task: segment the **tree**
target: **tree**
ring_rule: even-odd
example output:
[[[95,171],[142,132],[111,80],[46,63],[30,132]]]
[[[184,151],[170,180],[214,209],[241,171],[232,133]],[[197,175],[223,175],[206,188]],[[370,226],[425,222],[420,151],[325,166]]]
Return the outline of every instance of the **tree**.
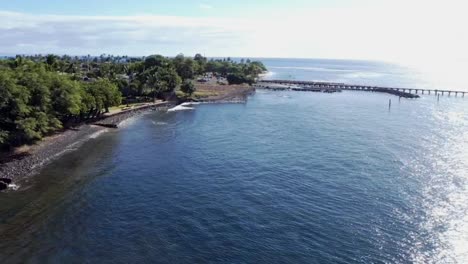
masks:
[[[196,74],[198,66],[196,62],[192,59],[191,58],[187,58],[181,66],[180,72],[179,70],[178,72],[179,76],[184,80],[189,79],[193,79],[195,74]]]
[[[146,69],[153,67],[163,67],[168,65],[168,60],[164,57],[161,55],[151,55],[146,58],[144,62],[144,65]]]
[[[261,71],[258,72],[260,73],[264,71],[267,71],[267,69],[263,63],[259,61],[252,61],[254,62],[250,62],[250,64],[260,69]]]
[[[88,84],[87,88],[87,92],[94,97],[95,106],[98,116],[102,111],[109,112],[109,107],[114,106],[120,105],[122,99],[121,94],[116,85],[111,82],[107,79],[100,79],[92,83]]]
[[[26,95],[18,96],[19,89],[14,82],[11,71],[7,70],[0,72],[0,146],[9,144],[16,131],[16,125],[13,123],[17,115],[21,113],[28,112],[25,103]]]
[[[152,74],[150,74],[147,78],[146,85],[152,88],[153,101],[157,100],[156,99],[156,95],[160,92],[160,82],[159,77],[156,72]]]
[[[253,81],[254,80],[250,78],[241,73],[231,73],[227,75],[227,80],[229,84],[240,84],[247,83],[251,84]]]
[[[40,55],[22,56],[0,59],[0,147],[9,147],[32,142],[55,130],[90,118],[94,118],[109,110],[109,106],[120,105],[122,93],[127,97],[152,95],[156,97],[165,97],[179,87],[184,79],[181,90],[188,95],[194,94],[195,88],[191,79],[211,71],[216,75],[227,77],[230,84],[251,83],[266,68],[261,62],[246,60],[238,63],[230,58],[220,59],[208,59],[200,54],[196,54],[193,58],[184,57],[182,53],[173,58],[167,58],[160,55],[153,55],[146,57],[138,57],[116,56],[104,54],[98,57],[84,56],[59,56],[50,54],[45,56]]]
[[[198,62],[205,62],[205,63],[207,62],[207,58],[198,53],[194,56],[194,60]]]
[[[154,68],[150,70],[151,74],[149,74],[146,81],[146,85],[151,88],[154,97],[159,96],[163,93],[172,92],[175,88],[179,86],[181,82],[181,79],[177,73],[174,68],[164,68],[158,67],[160,68]]]
[[[181,91],[188,95],[192,95],[196,90],[195,85],[189,80],[185,80],[180,89],[181,89]]]
[[[79,94],[80,88],[79,83],[72,81],[68,76],[46,71],[43,63],[35,64],[30,61],[25,61],[24,65],[12,71],[3,69],[0,72],[0,146],[13,146],[31,142],[35,140],[40,139],[45,135],[62,127],[62,122],[70,119],[80,111],[80,104],[81,98]]]
[[[170,68],[159,68],[157,72],[158,78],[160,81],[160,91],[163,92],[173,92],[175,88],[177,88],[181,83],[181,79],[175,70],[176,69]]]
[[[78,115],[80,112],[80,104],[81,100],[79,83],[71,80],[64,76],[54,76],[50,84],[52,105],[56,115],[59,119],[63,121],[67,121],[72,118],[72,116]]]
[[[203,56],[200,54],[196,54],[194,57],[194,59],[197,65],[197,74],[202,74],[206,71],[205,70],[207,63],[207,58]]]
[[[79,113],[80,120],[91,118],[95,117],[97,107],[95,98],[91,92],[89,90],[93,89],[88,86],[82,86],[80,90],[81,101],[80,108],[80,115]]]
[[[181,53],[177,55],[173,60],[173,64],[177,71],[181,66],[182,66],[185,60],[184,54]]]
[[[39,134],[35,137],[39,139],[43,135],[62,127],[62,124],[54,111],[52,103],[53,103],[51,90],[53,77],[58,74],[54,73],[46,72],[42,66],[31,71],[21,72],[17,72],[17,84],[28,90],[30,96],[27,103],[31,110],[28,116],[36,121],[34,128]]]
[[[178,54],[173,60],[173,64],[176,70],[178,75],[184,80],[189,79],[193,79],[195,75],[195,74],[199,73],[199,67],[200,67],[199,63],[195,60],[191,58],[185,58],[183,54]]]
[[[57,60],[57,56],[52,54],[48,54],[46,57],[46,63],[50,66],[54,65],[54,64]]]

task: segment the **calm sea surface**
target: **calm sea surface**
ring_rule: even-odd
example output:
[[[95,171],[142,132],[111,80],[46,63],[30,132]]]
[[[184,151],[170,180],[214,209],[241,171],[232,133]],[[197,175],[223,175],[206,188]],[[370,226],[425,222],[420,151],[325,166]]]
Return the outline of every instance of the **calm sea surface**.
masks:
[[[270,92],[259,90],[244,104],[196,105],[192,111],[154,112],[126,121],[123,127],[94,137],[81,147],[62,156],[27,182],[21,182],[19,190],[0,194],[0,258],[2,263],[343,263],[468,263],[468,98],[424,96],[416,100],[399,99],[390,95],[362,92],[345,92],[332,94],[289,92]],[[400,68],[372,63],[342,61],[264,60],[275,78],[337,80],[413,86],[420,83]]]

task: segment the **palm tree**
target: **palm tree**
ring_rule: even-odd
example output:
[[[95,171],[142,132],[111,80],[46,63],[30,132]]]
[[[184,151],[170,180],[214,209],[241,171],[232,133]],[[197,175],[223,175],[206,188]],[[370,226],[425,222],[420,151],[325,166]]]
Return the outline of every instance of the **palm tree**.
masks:
[[[153,92],[153,102],[157,101],[156,100],[156,94],[158,90],[160,83],[160,81],[157,72],[151,74],[149,74],[146,80],[146,86],[151,87]]]

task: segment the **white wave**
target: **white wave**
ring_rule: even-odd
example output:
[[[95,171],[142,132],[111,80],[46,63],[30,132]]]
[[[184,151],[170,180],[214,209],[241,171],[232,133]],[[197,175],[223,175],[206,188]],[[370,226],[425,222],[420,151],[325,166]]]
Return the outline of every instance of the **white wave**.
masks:
[[[192,105],[197,103],[183,103],[181,104],[176,106],[172,108],[168,109],[168,112],[179,111],[189,110],[193,110],[195,108],[191,107],[188,107],[188,105]]]
[[[118,127],[121,128],[127,127],[132,124],[138,119],[136,118],[140,118],[140,117],[145,114],[140,114],[142,115],[133,116],[125,119],[118,124]]]
[[[198,105],[202,103],[200,102],[186,102],[181,104],[183,106],[185,106]]]
[[[15,184],[9,184],[8,187],[9,188],[15,191],[19,189],[20,186]]]
[[[196,108],[190,106],[196,105],[207,104],[236,104],[245,103],[245,100],[215,100],[213,101],[193,102],[186,102],[176,106],[167,110],[168,112],[179,111],[193,110]],[[159,125],[163,125],[168,124],[163,122],[162,124],[157,124]]]
[[[103,129],[98,131],[97,131],[83,139],[75,141],[75,142],[67,146],[61,151],[58,152],[53,155],[52,155],[38,163],[31,166],[31,169],[39,168],[51,161],[64,154],[68,152],[74,151],[78,149],[80,145],[87,141],[89,139],[94,139],[98,137],[104,133],[109,131],[109,129]]]
[[[155,126],[159,126],[166,125],[169,123],[163,122],[158,122],[152,121],[152,122]]]
[[[266,71],[268,72],[265,72],[259,75],[260,78],[265,78],[270,77],[276,74],[277,73],[270,71]]]
[[[46,158],[40,162],[31,166],[32,171],[33,170],[37,168],[40,168],[59,157],[66,153],[74,151],[78,149],[78,147],[73,147],[84,142],[84,140],[80,140],[62,150],[62,151],[59,152]]]
[[[104,133],[108,132],[110,130],[106,129],[102,129],[104,130],[100,130],[95,132],[88,137],[88,138],[93,139],[97,138],[98,137]]]

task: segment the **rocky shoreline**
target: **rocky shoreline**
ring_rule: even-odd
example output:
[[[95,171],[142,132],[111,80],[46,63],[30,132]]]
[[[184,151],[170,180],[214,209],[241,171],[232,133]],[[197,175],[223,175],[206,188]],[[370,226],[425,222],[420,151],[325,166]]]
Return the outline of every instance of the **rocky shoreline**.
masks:
[[[71,151],[79,147],[88,140],[105,131],[107,127],[98,124],[112,124],[115,128],[123,121],[147,111],[163,108],[167,108],[168,103],[158,103],[136,108],[101,118],[100,120],[81,125],[76,127],[46,138],[34,145],[28,147],[27,151],[21,154],[11,155],[5,160],[0,163],[0,178],[6,180],[0,185],[0,190],[4,189],[13,183],[20,181],[38,172],[40,168],[49,163],[66,152]]]
[[[28,146],[28,150],[19,154],[13,154],[8,156],[7,160],[0,161],[0,179],[5,179],[0,186],[0,191],[7,188],[15,186],[14,183],[25,179],[37,173],[41,168],[68,151],[71,151],[78,148],[88,140],[94,137],[110,128],[117,128],[122,121],[148,111],[153,110],[168,109],[170,105],[176,105],[170,102],[163,102],[143,106],[106,116],[88,123],[69,129],[46,138],[34,145]],[[235,103],[246,102],[247,98],[255,92],[255,88],[250,87],[247,89],[240,89],[231,91],[222,95],[206,98],[199,100],[184,100],[187,101],[194,101],[202,103]],[[178,103],[181,103],[185,101],[180,99]]]

